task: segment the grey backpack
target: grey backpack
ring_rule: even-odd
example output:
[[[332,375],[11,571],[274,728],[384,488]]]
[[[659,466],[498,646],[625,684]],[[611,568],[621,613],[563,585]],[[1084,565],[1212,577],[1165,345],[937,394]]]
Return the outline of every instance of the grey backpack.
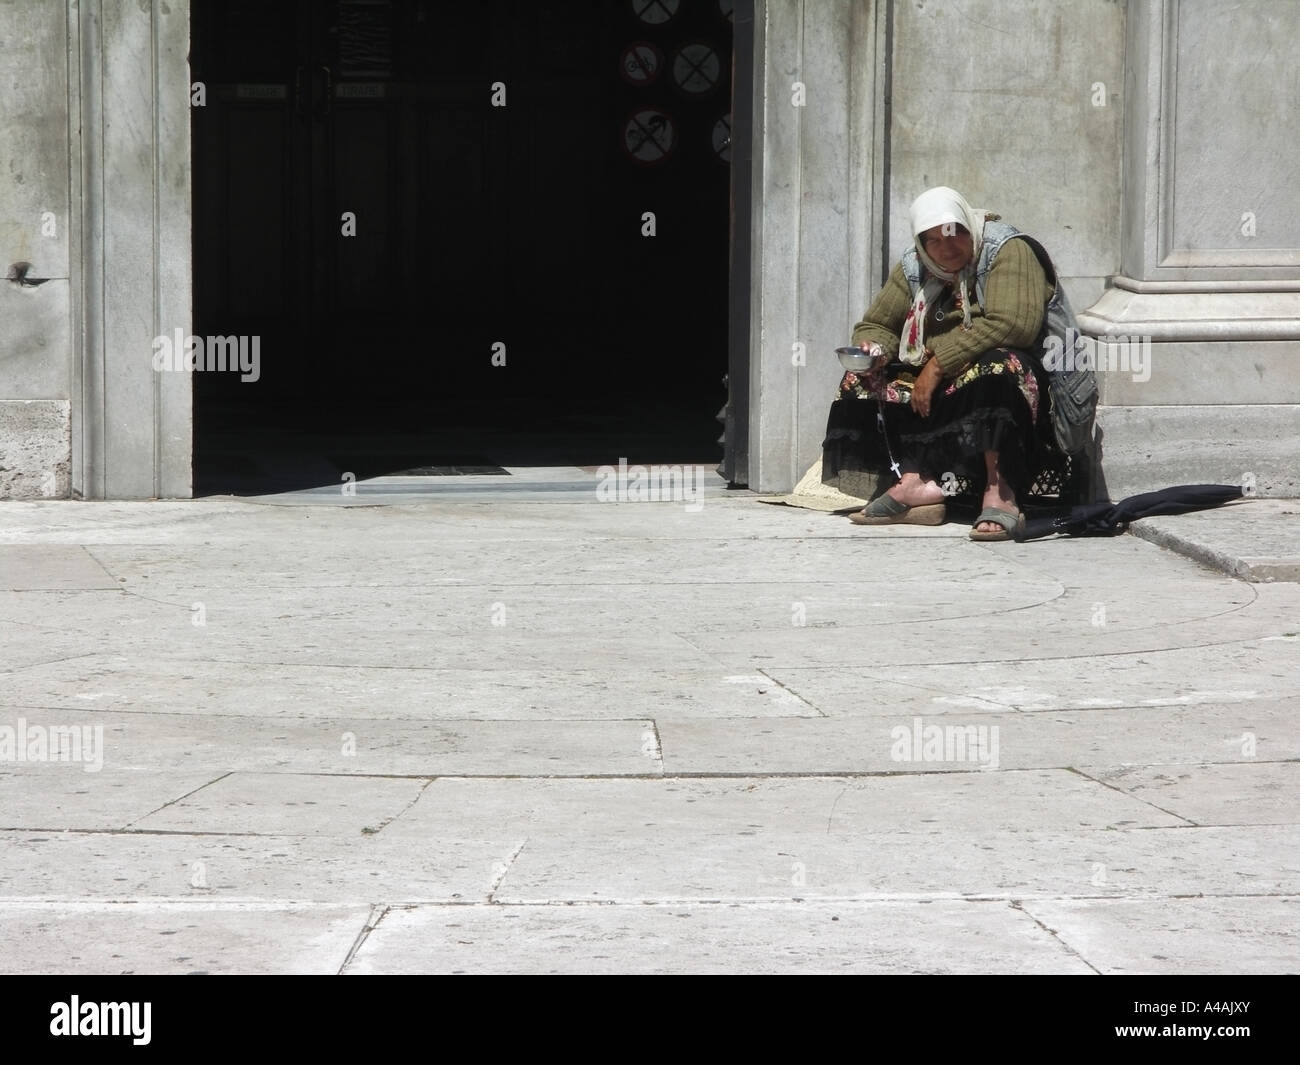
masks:
[[[1076,318],[1048,253],[1038,241],[1021,232],[1011,239],[1022,239],[1032,248],[1055,291],[1045,310],[1044,321],[1034,347],[1049,381],[1053,428],[1058,445],[1066,454],[1077,455],[1086,451],[1092,442],[1098,391],[1095,374],[1088,359],[1042,357],[1042,353],[1072,353],[1081,334]],[[983,276],[977,278],[976,299],[984,307]]]

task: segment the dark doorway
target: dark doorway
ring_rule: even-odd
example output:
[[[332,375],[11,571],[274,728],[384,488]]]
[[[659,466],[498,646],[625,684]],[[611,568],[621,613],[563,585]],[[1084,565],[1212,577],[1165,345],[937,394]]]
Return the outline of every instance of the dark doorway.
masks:
[[[246,370],[257,350],[256,373],[214,369],[195,374],[195,493],[276,491],[414,469],[483,469],[514,465],[591,465],[629,462],[719,462],[717,413],[726,400],[732,24],[728,0],[191,0],[193,78],[203,86],[193,108],[194,336],[247,338]]]

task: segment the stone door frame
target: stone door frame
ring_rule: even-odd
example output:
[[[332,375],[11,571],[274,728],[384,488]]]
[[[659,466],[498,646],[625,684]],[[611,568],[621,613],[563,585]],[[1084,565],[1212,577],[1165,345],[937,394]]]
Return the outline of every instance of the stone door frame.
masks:
[[[189,0],[67,0],[70,193],[76,216],[71,227],[73,372],[71,385],[72,493],[86,499],[184,498],[192,494],[193,400],[190,374],[153,370],[153,339],[192,329],[192,282]],[[748,229],[748,283],[733,286],[732,323],[748,320],[748,342],[732,355],[731,370],[747,384],[736,411],[747,431],[736,437],[731,477],[755,490],[786,490],[812,461],[834,373],[825,360],[880,283],[888,213],[886,173],[890,0],[751,0],[753,13],[752,84],[735,86],[737,97],[750,91],[749,205],[735,223]]]
[[[189,374],[153,370],[153,338],[191,329],[189,0],[67,0],[70,193],[75,217],[71,227],[73,372],[71,384],[72,494],[85,499],[132,499],[192,495],[192,384]]]

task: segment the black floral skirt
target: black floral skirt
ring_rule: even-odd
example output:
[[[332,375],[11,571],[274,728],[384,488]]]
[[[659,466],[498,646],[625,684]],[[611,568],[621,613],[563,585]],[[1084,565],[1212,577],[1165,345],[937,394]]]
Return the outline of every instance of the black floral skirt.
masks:
[[[1000,472],[1008,479],[1018,499],[1025,497],[1052,446],[1047,381],[1029,355],[1011,348],[997,348],[981,354],[953,380],[945,380],[934,393],[929,418],[915,414],[909,401],[917,369],[895,361],[871,376],[846,372],[830,411],[823,448],[822,481],[864,499],[893,483],[901,472],[915,472],[944,484],[957,477],[981,491],[987,479],[984,453],[997,452]]]

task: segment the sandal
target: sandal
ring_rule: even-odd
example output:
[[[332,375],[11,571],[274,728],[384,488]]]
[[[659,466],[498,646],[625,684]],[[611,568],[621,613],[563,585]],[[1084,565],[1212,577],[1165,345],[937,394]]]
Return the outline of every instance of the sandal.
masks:
[[[873,500],[861,511],[849,515],[850,521],[856,524],[865,525],[908,524],[933,526],[943,524],[946,519],[946,507],[944,503],[910,506],[899,502],[886,493]]]
[[[1000,508],[988,507],[983,510],[973,524],[970,534],[970,540],[983,542],[1006,541],[1023,534],[1025,525],[1024,514],[1019,512],[1014,513]],[[990,522],[1002,526],[1001,530],[993,531],[980,531],[975,527],[984,522]]]

